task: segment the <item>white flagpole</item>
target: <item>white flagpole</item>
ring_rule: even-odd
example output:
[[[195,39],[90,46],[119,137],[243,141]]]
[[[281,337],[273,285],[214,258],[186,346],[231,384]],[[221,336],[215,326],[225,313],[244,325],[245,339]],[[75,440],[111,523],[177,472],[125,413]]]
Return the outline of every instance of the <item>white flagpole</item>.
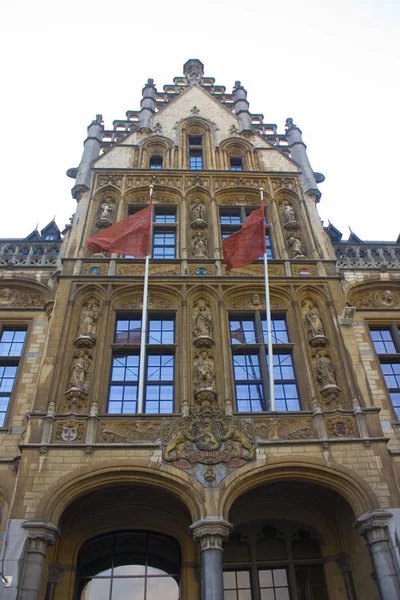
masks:
[[[151,213],[150,238],[149,252],[145,259],[145,274],[144,279],[143,302],[142,311],[141,334],[140,359],[139,362],[139,375],[138,398],[137,413],[144,413],[144,391],[146,360],[147,322],[148,324],[148,288],[149,266],[152,244],[152,223],[153,217]],[[152,197],[154,185],[150,184],[150,201]]]
[[[268,271],[267,248],[264,257],[264,271],[265,293],[267,328],[267,340],[268,350],[269,366],[268,364],[269,378],[270,404],[269,408],[270,412],[275,410],[274,376],[273,354],[272,335],[271,313],[270,308],[269,282]],[[260,194],[261,204],[263,201],[263,188],[260,188]]]

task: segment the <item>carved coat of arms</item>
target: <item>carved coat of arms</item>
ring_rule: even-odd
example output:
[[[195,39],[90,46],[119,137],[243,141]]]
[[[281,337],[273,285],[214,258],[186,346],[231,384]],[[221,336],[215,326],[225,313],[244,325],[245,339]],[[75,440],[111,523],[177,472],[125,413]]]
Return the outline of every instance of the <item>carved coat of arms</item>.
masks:
[[[84,428],[84,423],[71,420],[66,422],[59,422],[57,426],[56,438],[65,442],[73,442],[82,439]]]
[[[205,406],[193,410],[192,414],[176,420],[170,419],[164,421],[163,432],[163,457],[165,461],[169,462],[182,469],[191,469],[198,464],[209,465],[217,465],[222,463],[228,467],[233,468],[240,467],[255,457],[255,441],[252,423],[235,416],[226,416],[223,410],[218,407]]]

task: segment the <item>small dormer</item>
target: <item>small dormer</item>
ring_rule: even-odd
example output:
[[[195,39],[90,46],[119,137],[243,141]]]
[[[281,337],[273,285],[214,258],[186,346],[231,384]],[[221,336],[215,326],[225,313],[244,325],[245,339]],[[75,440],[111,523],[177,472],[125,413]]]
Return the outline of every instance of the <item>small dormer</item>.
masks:
[[[30,233],[25,239],[25,241],[41,241],[42,239],[40,234],[36,228],[35,230]]]
[[[41,239],[44,241],[59,241],[61,238],[60,231],[54,220],[53,220],[41,230]]]
[[[324,229],[330,238],[332,242],[336,243],[341,241],[342,237],[342,233],[335,227],[329,222],[329,226]]]
[[[357,244],[362,244],[363,242],[355,233],[350,230],[350,235],[347,242]]]

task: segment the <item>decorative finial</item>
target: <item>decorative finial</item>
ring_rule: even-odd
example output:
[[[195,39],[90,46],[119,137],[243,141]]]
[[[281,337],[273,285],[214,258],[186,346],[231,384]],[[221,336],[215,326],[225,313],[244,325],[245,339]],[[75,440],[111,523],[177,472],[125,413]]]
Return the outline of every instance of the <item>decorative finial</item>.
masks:
[[[288,129],[290,129],[292,127],[296,127],[296,126],[293,121],[293,118],[287,118],[285,123],[285,127]]]

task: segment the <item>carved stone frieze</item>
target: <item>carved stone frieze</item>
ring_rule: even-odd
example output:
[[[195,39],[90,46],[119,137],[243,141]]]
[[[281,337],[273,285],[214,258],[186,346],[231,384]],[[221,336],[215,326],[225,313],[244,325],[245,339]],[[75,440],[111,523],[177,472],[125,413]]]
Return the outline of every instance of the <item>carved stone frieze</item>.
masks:
[[[157,181],[152,180],[154,176],[128,176],[126,180],[126,188],[129,189],[137,187],[147,187],[153,183],[157,183],[159,185],[165,185],[182,190],[182,177],[174,177],[167,175],[157,175],[156,177]],[[148,197],[140,199],[130,199],[129,203],[141,203],[148,204]],[[161,202],[165,202],[169,204],[175,204],[177,201],[173,198],[157,199],[157,203]],[[153,200],[155,200],[155,195],[153,195]]]
[[[381,289],[368,292],[360,293],[350,297],[349,300],[352,306],[359,308],[381,308],[383,309],[400,308],[400,292],[386,289]]]
[[[206,465],[217,465],[223,463],[231,468],[240,467],[255,457],[255,441],[253,428],[250,421],[234,416],[226,416],[222,408],[207,406],[192,410],[192,414],[178,419],[165,419],[163,423],[162,443],[163,447],[163,460],[183,469],[191,469],[198,463]]]
[[[124,275],[122,276],[131,275],[136,275],[140,276],[144,275],[145,270],[145,266],[142,262],[142,264],[118,264],[116,270],[117,275]]]
[[[251,295],[242,296],[234,298],[228,302],[227,307],[233,309],[256,309],[265,307],[265,296],[256,293]],[[275,300],[271,300],[270,305],[271,309],[281,309],[285,308],[284,302]]]
[[[180,274],[180,265],[176,264],[167,264],[165,265],[153,264],[151,265],[150,266],[150,275],[163,275],[167,276],[178,275]]]
[[[0,308],[3,307],[44,307],[46,300],[43,294],[35,292],[12,289],[8,287],[0,288]]]
[[[284,418],[280,419],[276,418],[268,418],[270,419],[254,420],[254,425],[255,435],[259,438],[267,440],[311,439],[316,437],[311,418]]]
[[[99,441],[103,443],[123,443],[146,442],[154,442],[161,436],[161,421],[150,421],[145,420],[141,421],[122,421],[101,423],[101,431]]]
[[[117,300],[116,305],[117,308],[140,309],[143,307],[143,296],[138,296],[136,295],[127,297],[121,300]],[[172,300],[167,299],[163,298],[156,298],[149,294],[148,301],[148,308],[158,310],[174,308],[175,304]]]
[[[112,185],[120,188],[122,187],[123,177],[115,174],[108,174],[106,175],[99,175],[97,181],[97,187],[102,187],[108,185]]]
[[[282,177],[280,178],[271,178],[271,184],[274,191],[276,191],[283,188],[293,190],[295,189],[295,180],[291,178],[288,178]]]
[[[83,440],[82,439],[84,431],[84,423],[82,422],[70,419],[71,420],[57,422],[56,431],[56,440],[61,440],[67,442],[71,442]]]
[[[331,437],[335,436],[340,437],[354,436],[355,431],[354,422],[351,417],[338,416],[334,417],[327,417],[326,422],[328,432]]]
[[[84,275],[99,276],[103,276],[107,274],[108,269],[108,265],[107,265],[103,263],[84,263],[83,267],[82,268],[82,274]]]
[[[202,177],[198,175],[193,177],[188,177],[186,180],[186,186],[188,189],[194,187],[198,186],[203,187],[207,189],[210,187],[210,182],[209,178]]]
[[[230,276],[262,276],[264,273],[264,268],[262,264],[258,265],[249,265],[245,267],[239,267],[225,273],[225,275]]]
[[[244,177],[241,176],[237,177],[218,177],[214,180],[214,184],[215,190],[219,190],[227,188],[245,186],[248,188],[258,189],[261,187],[268,190],[268,185],[267,180],[257,180]],[[247,204],[254,205],[254,199],[248,198],[243,202],[236,202],[231,199],[222,199],[217,203],[222,204]]]

